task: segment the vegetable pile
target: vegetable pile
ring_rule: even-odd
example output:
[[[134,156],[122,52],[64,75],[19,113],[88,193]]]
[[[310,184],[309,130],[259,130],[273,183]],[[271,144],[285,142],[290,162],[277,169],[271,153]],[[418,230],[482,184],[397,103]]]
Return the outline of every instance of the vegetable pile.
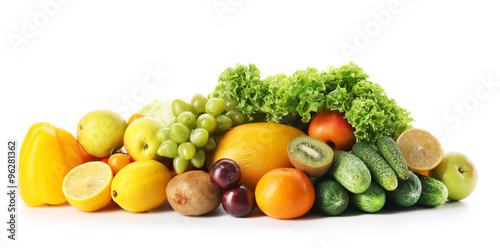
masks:
[[[250,122],[270,122],[286,124],[304,130],[308,123],[314,115],[324,109],[337,110],[345,113],[345,118],[355,129],[356,141],[362,141],[375,142],[379,137],[388,136],[395,138],[405,130],[411,127],[412,118],[409,111],[399,106],[394,99],[388,97],[383,88],[379,85],[366,80],[369,76],[358,66],[352,62],[337,68],[331,67],[321,72],[313,68],[297,71],[289,76],[282,74],[271,75],[261,80],[259,69],[252,63],[247,66],[238,64],[233,68],[227,68],[219,76],[219,82],[214,91],[208,97],[213,98],[221,98],[225,100],[235,99],[238,103],[236,109],[244,113]]]
[[[258,208],[264,214],[277,219],[297,218],[314,209],[326,215],[339,215],[350,206],[369,213],[380,211],[386,203],[386,198],[401,207],[421,206],[437,207],[449,200],[462,200],[473,192],[477,183],[477,170],[466,156],[457,152],[445,154],[437,137],[427,130],[412,127],[410,113],[389,97],[380,86],[367,80],[368,76],[354,62],[337,68],[331,67],[321,72],[312,68],[297,71],[291,75],[277,74],[261,79],[259,70],[252,64],[246,66],[238,64],[220,74],[219,83],[210,95],[194,94],[191,98],[155,100],[127,119],[112,110],[94,110],[84,115],[78,123],[75,138],[71,133],[44,122],[34,124],[27,133],[20,150],[19,171],[20,197],[29,206],[34,207],[44,204],[57,205],[66,201],[79,210],[91,212],[105,208],[112,201],[125,210],[132,212],[146,212],[161,206],[166,200],[177,213],[190,216],[203,215],[214,211],[220,204],[227,214],[236,217],[249,216]]]

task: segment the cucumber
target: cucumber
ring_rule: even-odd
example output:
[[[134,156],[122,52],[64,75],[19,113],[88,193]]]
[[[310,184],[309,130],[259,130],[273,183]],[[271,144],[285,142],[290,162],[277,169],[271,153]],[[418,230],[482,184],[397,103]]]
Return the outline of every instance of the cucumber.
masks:
[[[309,178],[311,181],[313,185],[315,185],[322,180],[323,177],[315,177],[309,176]]]
[[[344,151],[336,150],[334,153],[333,161],[331,166],[327,173],[330,176],[340,183],[344,188],[353,193],[361,193],[368,189],[370,185],[371,180],[371,176],[370,172],[364,163],[361,159],[354,155]]]
[[[316,184],[315,187],[316,196],[315,197],[314,207],[320,212],[326,215],[338,215],[342,213],[347,207],[349,203],[349,197],[347,191],[337,182],[331,179],[324,179]]]
[[[447,188],[444,183],[436,179],[424,175],[416,174],[421,183],[422,187],[421,195],[417,202],[418,205],[430,207],[436,207],[441,205],[446,202],[448,196],[448,192]]]
[[[390,191],[395,190],[398,186],[398,178],[395,172],[385,160],[379,154],[372,146],[365,142],[361,142],[355,144],[352,149],[352,153],[357,156],[363,161],[370,171],[372,176],[379,185],[383,187],[385,190]]]
[[[377,144],[375,143],[368,143],[379,155],[380,153],[380,152]]]
[[[375,182],[371,182],[370,186],[365,192],[358,194],[353,194],[351,197],[353,205],[359,209],[366,212],[376,212],[380,210],[384,205],[386,201],[386,196],[384,191],[382,187]]]
[[[394,190],[387,193],[390,200],[399,206],[408,207],[413,205],[417,202],[420,197],[422,190],[422,186],[420,181],[414,173],[410,171],[409,174],[409,179],[405,180],[398,179],[398,187]]]
[[[404,158],[399,148],[396,143],[392,138],[387,136],[383,136],[377,140],[377,144],[380,152],[383,157],[387,162],[393,169],[398,177],[404,180],[409,179],[409,172],[408,167]]]

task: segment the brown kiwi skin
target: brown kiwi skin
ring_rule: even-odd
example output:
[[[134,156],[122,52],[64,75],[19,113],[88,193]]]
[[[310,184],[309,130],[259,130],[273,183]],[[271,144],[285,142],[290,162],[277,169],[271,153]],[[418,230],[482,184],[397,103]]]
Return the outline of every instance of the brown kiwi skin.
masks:
[[[167,199],[174,210],[184,215],[191,216],[197,216],[206,214],[216,209],[220,205],[222,198],[222,193],[211,181],[210,176],[207,172],[199,170],[183,172],[182,174],[178,175],[171,179],[166,188]]]
[[[298,169],[301,170],[309,176],[314,177],[319,177],[325,175],[326,173],[329,169],[333,160],[333,159],[323,166],[314,167],[312,166],[306,165],[297,160],[290,152],[287,148],[287,153],[290,161],[293,166]]]

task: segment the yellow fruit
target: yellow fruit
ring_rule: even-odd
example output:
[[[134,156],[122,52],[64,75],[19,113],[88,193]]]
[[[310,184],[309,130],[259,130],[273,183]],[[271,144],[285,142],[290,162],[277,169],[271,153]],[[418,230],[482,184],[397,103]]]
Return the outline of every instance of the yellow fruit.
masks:
[[[110,188],[113,175],[111,168],[106,164],[97,160],[96,162],[88,162],[74,168],[65,176],[62,187],[64,195],[69,203],[78,209],[85,211],[96,211],[104,207],[111,201],[110,192]]]
[[[125,166],[116,174],[111,186],[111,194],[112,198],[119,206],[128,211],[133,212],[142,212],[150,210],[159,206],[167,199],[166,192],[166,187],[171,178],[171,174],[165,165],[155,160],[146,159],[133,162]]]
[[[82,117],[78,124],[77,135],[77,139],[83,149],[91,155],[100,158],[109,157],[113,150],[120,149],[123,145],[124,134],[127,127],[127,121],[122,116],[115,112],[108,110],[97,110],[88,113]]]
[[[430,132],[419,128],[413,128],[405,131],[399,136],[396,142],[401,151],[410,170],[417,173],[420,173],[428,171],[436,167],[442,160],[444,156],[444,152],[438,139]]]
[[[145,159],[153,159],[159,161],[165,158],[158,155],[157,152],[158,149],[162,143],[156,137],[157,132],[165,126],[158,120],[151,117],[142,117],[132,122],[127,128],[123,137],[123,143],[128,155],[132,160],[137,161]]]
[[[217,144],[208,161],[208,166],[212,167],[215,162],[222,158],[228,158],[233,160],[239,165],[242,174],[239,183],[247,186],[254,190],[260,178],[269,171],[276,168],[292,167],[287,154],[287,146],[290,140],[295,137],[301,135],[306,135],[297,128],[281,124],[271,123],[252,123],[237,126],[224,134],[218,139]]]

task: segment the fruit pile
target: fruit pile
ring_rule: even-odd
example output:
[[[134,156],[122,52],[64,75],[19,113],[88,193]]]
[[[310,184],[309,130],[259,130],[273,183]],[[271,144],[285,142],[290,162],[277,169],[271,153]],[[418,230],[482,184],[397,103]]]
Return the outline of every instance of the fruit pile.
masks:
[[[310,84],[337,85],[338,94],[325,94],[341,105],[354,99],[341,97],[347,91],[358,100],[352,102],[348,112],[316,106],[318,113],[308,112],[312,118],[302,130],[290,125],[271,122],[248,122],[250,117],[257,119],[272,118],[272,109],[257,110],[259,99],[248,99],[252,87],[227,99],[197,94],[188,100],[157,101],[131,116],[128,121],[115,112],[107,110],[92,111],[83,116],[77,126],[76,138],[69,132],[46,123],[37,123],[30,128],[21,147],[19,173],[20,196],[28,206],[35,207],[43,204],[56,205],[66,202],[83,211],[97,211],[113,201],[125,210],[132,212],[146,212],[159,206],[166,201],[180,214],[194,216],[207,214],[221,205],[228,214],[237,217],[249,216],[257,207],[266,215],[279,219],[297,218],[313,210],[326,215],[340,215],[350,206],[365,212],[378,212],[389,202],[400,207],[420,206],[437,207],[449,200],[461,200],[470,195],[477,184],[477,170],[465,155],[458,153],[444,153],[439,140],[428,131],[408,126],[407,112],[400,109],[393,100],[385,96],[377,85],[363,81],[365,76],[349,79],[353,74],[343,72],[355,69],[361,74],[360,68],[350,65],[321,75],[313,72],[301,76],[305,80],[315,80],[312,74],[323,78]],[[385,127],[388,119],[372,116],[367,125],[354,109],[358,103],[379,98],[382,109],[394,110],[393,117],[401,123],[397,128]],[[275,99],[277,105],[296,106],[298,99],[291,93],[304,94],[290,76],[284,84],[295,89]],[[241,83],[249,79],[239,72],[228,71],[235,77],[227,77],[223,89],[229,87],[229,82]],[[346,113],[362,128],[354,128],[348,121]],[[384,126],[384,134],[368,128]],[[374,92],[357,92],[365,86]],[[269,86],[277,86],[268,81]],[[283,114],[294,110],[288,109]]]
[[[76,140],[70,133],[46,123],[37,123],[31,127],[21,148],[20,171],[20,195],[27,205],[60,204],[66,201],[82,211],[97,211],[113,201],[129,212],[143,212],[156,208],[167,200],[174,210],[185,215],[201,215],[211,212],[222,203],[223,209],[232,216],[241,217],[251,214],[256,205],[265,214],[278,219],[298,218],[313,209],[326,215],[339,215],[350,205],[366,212],[377,212],[389,201],[406,208],[415,204],[432,207],[442,205],[447,199],[460,200],[472,193],[477,182],[477,170],[464,155],[457,153],[444,154],[438,139],[427,131],[415,128],[406,130],[395,140],[386,136],[379,138],[376,143],[351,142],[352,134],[341,135],[332,121],[343,130],[352,130],[338,113],[330,113],[336,120],[317,122],[311,122],[309,136],[294,127],[275,123],[245,123],[240,112],[231,108],[234,104],[218,99],[207,99],[197,93],[190,103],[180,99],[172,101],[172,111],[175,117],[166,128],[159,120],[138,113],[131,116],[128,122],[116,113],[108,110],[91,111],[79,121]],[[326,134],[337,134],[329,142],[322,136]],[[334,149],[336,144],[342,144],[343,150]]]
[[[30,206],[37,206],[45,203],[53,205],[68,201],[72,206],[85,211],[96,211],[104,207],[112,200],[125,209],[132,212],[144,212],[157,207],[166,201],[168,195],[178,197],[183,194],[194,203],[180,206],[176,206],[171,202],[172,207],[180,212],[193,215],[200,215],[212,210],[222,202],[215,197],[222,193],[215,186],[210,189],[205,182],[212,184],[207,172],[183,173],[189,170],[202,168],[205,164],[206,154],[216,148],[215,139],[233,127],[244,123],[244,116],[240,111],[234,110],[235,101],[227,101],[217,98],[208,99],[200,94],[195,94],[189,103],[181,99],[174,100],[171,105],[173,117],[166,126],[157,119],[138,113],[131,116],[128,122],[121,116],[113,111],[105,110],[92,111],[83,116],[78,124],[76,140],[68,131],[54,127],[47,123],[37,123],[31,127],[23,143],[20,162],[20,196]],[[173,183],[169,183],[172,176],[180,174]],[[185,184],[176,182],[188,181],[192,185],[185,188]]]

